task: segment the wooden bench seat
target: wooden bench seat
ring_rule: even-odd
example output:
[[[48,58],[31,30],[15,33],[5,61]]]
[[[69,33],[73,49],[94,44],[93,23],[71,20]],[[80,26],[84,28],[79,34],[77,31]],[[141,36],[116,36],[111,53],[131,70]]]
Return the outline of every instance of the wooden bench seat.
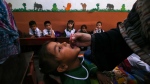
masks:
[[[1,74],[2,72],[0,79],[0,84],[25,84],[24,81],[27,81],[25,79],[27,72],[28,74],[29,64],[33,56],[34,52],[27,52],[25,53],[21,53],[21,54],[9,57],[1,66],[0,69],[1,67]]]

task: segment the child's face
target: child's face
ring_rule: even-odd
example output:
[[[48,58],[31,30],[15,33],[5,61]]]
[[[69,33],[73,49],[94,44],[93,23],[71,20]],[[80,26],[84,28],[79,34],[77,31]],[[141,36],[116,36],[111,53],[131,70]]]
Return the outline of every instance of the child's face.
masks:
[[[101,28],[102,27],[101,23],[99,23],[96,25],[97,28]]]
[[[65,63],[70,63],[75,61],[73,60],[76,60],[80,51],[80,48],[76,47],[73,48],[70,46],[71,45],[65,42],[64,43],[50,42],[47,47],[48,51],[49,52],[53,54],[55,57],[56,55],[56,58],[57,60],[62,62]]]
[[[82,31],[86,32],[86,28],[84,27],[83,26]]]
[[[33,30],[35,30],[37,26],[38,25],[34,24],[29,27]]]
[[[73,26],[73,23],[69,23],[68,26],[70,28],[74,27]]]
[[[52,28],[52,25],[48,23],[45,25],[46,30],[47,28],[48,30]]]

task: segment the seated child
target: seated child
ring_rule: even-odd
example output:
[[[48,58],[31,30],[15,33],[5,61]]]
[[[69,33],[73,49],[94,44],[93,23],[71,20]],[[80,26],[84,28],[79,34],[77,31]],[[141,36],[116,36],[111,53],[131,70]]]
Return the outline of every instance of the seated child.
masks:
[[[70,44],[69,44],[65,42],[61,43],[55,42],[46,42],[42,47],[39,53],[39,63],[40,71],[44,73],[45,74],[53,75],[58,76],[60,76],[60,81],[61,79],[62,84],[91,84],[91,82],[89,76],[90,75],[95,75],[96,78],[96,75],[97,67],[93,64],[86,61],[85,61],[83,57],[78,57],[78,56],[80,52],[80,48],[78,47],[71,47]],[[98,84],[98,81],[97,83],[94,84]]]
[[[42,33],[41,31],[37,26],[36,22],[32,20],[32,21],[29,22],[29,28],[30,26],[29,30],[29,34],[31,37],[32,38],[37,37],[41,37]]]
[[[82,26],[81,24],[81,28],[76,32],[84,33],[88,33],[87,28],[87,27],[84,23]],[[88,47],[80,47],[81,51],[83,51],[87,50]]]
[[[74,21],[73,20],[69,20],[67,23],[67,27],[64,31],[64,37],[70,37],[72,35],[70,34],[74,34],[76,31],[74,28]]]
[[[94,29],[93,33],[101,33],[105,31],[102,29],[102,22],[98,21],[96,24],[96,28]]]
[[[87,28],[87,26],[85,25],[81,25],[81,28],[76,32],[84,33],[88,33]]]
[[[43,31],[43,35],[47,37],[55,37],[55,33],[53,29],[52,28],[51,22],[49,21],[45,21],[44,23],[45,29]]]

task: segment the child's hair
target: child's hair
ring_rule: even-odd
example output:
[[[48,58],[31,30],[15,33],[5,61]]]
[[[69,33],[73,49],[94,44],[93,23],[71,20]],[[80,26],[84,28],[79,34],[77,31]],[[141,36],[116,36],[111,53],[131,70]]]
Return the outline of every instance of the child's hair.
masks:
[[[29,22],[29,26],[31,26],[35,24],[36,26],[36,22],[32,20]]]
[[[119,25],[123,23],[121,22],[117,22],[117,28],[119,28]]]
[[[99,22],[102,26],[102,23],[103,22],[99,21],[95,24],[97,25]]]
[[[68,20],[67,24],[67,28],[68,28],[68,24],[73,24],[72,28],[74,28],[74,24],[75,24],[73,20]]]
[[[81,28],[82,30],[84,26],[86,30],[87,28],[87,27],[84,23],[82,26],[81,24]]]
[[[50,21],[46,21],[45,20],[44,25],[48,24],[52,24],[51,23]]]
[[[47,42],[43,44],[41,49],[39,53],[39,63],[40,71],[45,74],[59,75],[61,73],[57,72],[57,67],[59,66],[60,62],[56,60],[54,55],[47,50],[47,47],[50,42],[51,41],[47,41]]]

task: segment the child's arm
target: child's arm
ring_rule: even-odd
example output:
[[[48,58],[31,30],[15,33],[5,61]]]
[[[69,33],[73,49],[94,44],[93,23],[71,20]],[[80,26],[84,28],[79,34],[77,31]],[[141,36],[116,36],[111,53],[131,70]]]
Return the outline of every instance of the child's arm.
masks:
[[[55,37],[55,33],[54,30],[51,29],[51,37]]]
[[[29,28],[29,34],[31,38],[34,38],[35,37],[32,30]]]
[[[42,33],[40,29],[37,29],[36,31],[36,35],[37,37],[41,37],[42,35]]]
[[[93,32],[93,34],[96,33],[97,29],[96,27]]]

